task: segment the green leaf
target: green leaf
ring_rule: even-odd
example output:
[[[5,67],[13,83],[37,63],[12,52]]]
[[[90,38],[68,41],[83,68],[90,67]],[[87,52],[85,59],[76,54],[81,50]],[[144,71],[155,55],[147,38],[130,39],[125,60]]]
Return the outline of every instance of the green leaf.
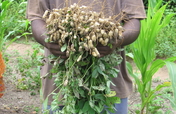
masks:
[[[114,78],[116,78],[117,77],[119,72],[121,72],[119,70],[115,68],[110,68],[112,69],[108,71],[108,75]]]
[[[168,14],[164,19],[162,22],[161,28],[162,26],[162,28],[166,26],[170,23],[171,18],[176,15],[176,14]]]
[[[94,98],[98,100],[105,101],[105,96],[102,94],[96,94],[95,93]]]
[[[151,66],[149,70],[147,70],[146,75],[143,81],[144,83],[145,84],[149,82],[151,79],[152,81],[152,76],[160,69],[158,68],[162,68],[165,64],[165,62],[163,60],[159,59],[158,59],[154,61]]]
[[[81,96],[81,97],[85,97],[85,91],[80,88],[79,91],[79,92]]]
[[[94,110],[99,114],[103,111],[104,107],[104,104],[101,100],[100,102],[99,100],[98,105],[95,105]]]
[[[85,100],[83,99],[81,100],[79,100],[78,103],[79,109],[83,109],[84,103],[85,105]]]
[[[61,48],[61,52],[62,52],[66,51],[67,47],[67,46],[66,42]]]
[[[119,103],[121,102],[120,98],[116,96],[112,96],[114,97],[106,97],[106,104],[107,106],[111,106],[112,104]]]
[[[91,87],[95,90],[104,91],[106,87],[102,85],[98,85],[100,86],[93,86]]]
[[[44,110],[46,110],[48,106],[48,97],[44,100],[43,105]]]
[[[168,69],[171,82],[172,86],[173,92],[174,95],[173,95],[175,103],[176,103],[176,64],[172,62],[167,62],[166,60],[166,65]]]
[[[87,100],[84,105],[82,110],[84,114],[86,112],[90,109],[89,103]]]
[[[99,65],[99,66],[101,70],[101,71],[105,71],[105,66],[101,61]]]
[[[128,62],[126,62],[128,71],[131,77],[132,76],[135,80],[136,85],[137,83],[139,93],[141,93],[142,94],[144,89],[143,84],[140,80],[138,76],[137,75],[133,73],[133,70],[131,64]]]
[[[93,68],[92,77],[93,78],[97,78],[98,74],[98,66],[96,66]]]

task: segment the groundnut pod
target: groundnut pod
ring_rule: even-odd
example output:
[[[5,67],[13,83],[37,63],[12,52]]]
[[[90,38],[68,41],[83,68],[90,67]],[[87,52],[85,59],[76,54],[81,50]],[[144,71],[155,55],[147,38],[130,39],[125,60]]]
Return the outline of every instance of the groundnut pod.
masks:
[[[80,32],[80,34],[84,34],[84,30],[83,28]]]
[[[66,53],[66,57],[69,57],[70,52],[67,50]]]
[[[58,19],[59,17],[60,19],[60,14],[61,13],[55,12],[52,13],[56,16],[54,17]]]
[[[90,36],[86,36],[86,39],[89,40],[90,40]]]
[[[83,30],[82,29],[81,26],[78,26],[77,29],[79,31]]]
[[[53,9],[54,12],[59,12],[60,9]]]
[[[74,32],[70,32],[69,35],[72,35],[73,33]]]
[[[62,46],[62,42],[63,41],[59,40],[58,41],[59,46]]]
[[[49,16],[48,21],[52,22],[52,21],[54,18],[54,14],[52,12]]]
[[[85,19],[86,22],[88,20],[88,16],[86,14]]]
[[[85,50],[88,51],[89,49],[88,45],[85,43],[83,45]]]
[[[63,84],[65,86],[69,85],[68,84],[68,79],[66,79]]]
[[[84,20],[84,17],[83,16],[79,16],[79,20],[82,21]]]
[[[105,30],[101,29],[101,31],[100,31],[102,35],[105,34]]]
[[[93,42],[96,42],[97,39],[95,34],[94,35],[93,34],[91,38]]]
[[[107,45],[105,41],[103,39],[100,43],[104,46],[106,46]]]
[[[105,21],[104,19],[100,18],[99,17],[99,22],[102,23],[106,22]]]
[[[82,55],[80,55],[77,60],[78,63],[82,58]]]
[[[106,38],[108,37],[108,34],[105,32],[104,31],[103,37]]]
[[[100,58],[100,54],[98,50],[97,49],[97,48],[92,49],[96,52],[98,58],[99,56]]]
[[[113,31],[111,29],[108,34],[109,38],[112,39],[113,35]]]
[[[56,42],[57,40],[57,33],[55,33],[57,32],[53,33],[53,41]]]
[[[89,28],[86,28],[85,31],[85,33],[88,33],[89,32]]]
[[[109,40],[108,38],[104,38],[106,39],[104,40],[106,44],[110,41]]]
[[[83,51],[83,47],[81,46],[79,46],[79,52],[82,52]]]
[[[66,30],[64,29],[66,28],[60,25],[58,25],[58,28],[62,30]]]
[[[103,38],[99,38],[99,39],[100,44],[103,40]]]
[[[122,26],[118,26],[119,31],[123,31],[123,27]]]
[[[89,48],[94,48],[92,40],[89,40],[88,43]]]
[[[72,37],[75,39],[77,39],[77,36],[75,35]]]
[[[49,40],[49,42],[53,42],[53,34],[51,34]]]
[[[74,22],[72,20],[70,23],[71,28],[72,27],[74,27]]]
[[[49,11],[47,9],[43,15],[43,18],[46,18],[49,13]]]
[[[97,27],[96,32],[100,32],[100,29],[98,28]]]
[[[118,38],[118,35],[119,31],[120,30],[116,29],[114,31],[114,38]]]
[[[54,28],[48,32],[48,34],[52,34],[57,30]]]
[[[93,50],[91,54],[95,57],[97,57],[96,51],[95,53]]]
[[[102,34],[100,33],[96,33],[97,38],[101,38],[102,36]]]

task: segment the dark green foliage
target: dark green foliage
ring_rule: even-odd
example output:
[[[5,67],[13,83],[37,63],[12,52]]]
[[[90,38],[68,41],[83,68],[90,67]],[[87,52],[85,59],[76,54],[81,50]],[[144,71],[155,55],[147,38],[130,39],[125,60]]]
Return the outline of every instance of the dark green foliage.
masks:
[[[9,12],[7,12],[5,21],[4,22],[5,25],[8,26],[6,32],[5,30],[6,36],[7,36],[11,38],[13,38],[17,36],[19,36],[19,38],[22,36],[26,36],[26,32],[31,33],[30,24],[30,23],[26,18],[26,10],[27,0],[20,0],[16,1],[17,0],[13,1],[12,2],[12,3],[9,8]]]
[[[176,24],[175,17],[174,17],[169,25],[161,30],[161,31],[158,35],[156,39],[156,43],[155,50],[157,56],[160,57],[167,57],[176,56],[176,37],[175,39],[176,33]]]

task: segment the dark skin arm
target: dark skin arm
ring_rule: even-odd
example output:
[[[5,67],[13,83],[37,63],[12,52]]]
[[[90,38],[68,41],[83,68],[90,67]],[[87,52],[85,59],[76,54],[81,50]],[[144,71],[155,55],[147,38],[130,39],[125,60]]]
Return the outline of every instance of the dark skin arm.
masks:
[[[42,20],[33,20],[31,24],[32,28],[32,32],[36,41],[48,49],[49,49],[52,54],[56,56],[61,56],[61,58],[66,58],[66,54],[65,52],[61,52],[60,49],[59,45],[55,43],[46,43],[45,40],[47,37],[46,33],[47,33],[46,27],[46,23]],[[124,27],[125,31],[123,33],[123,37],[124,37],[123,41],[121,45],[122,46],[128,45],[134,42],[137,38],[139,34],[140,30],[140,20],[136,19],[132,19],[126,22],[125,23],[123,27]],[[111,48],[107,46],[98,45],[97,48],[100,53],[101,57],[102,57],[109,54],[117,47],[119,47],[119,44],[114,43],[113,46],[113,48]]]
[[[60,46],[58,44],[54,43],[49,43],[45,42],[45,40],[47,37],[46,33],[47,33],[46,27],[46,23],[42,20],[38,19],[39,20],[34,20],[31,22],[32,32],[34,37],[36,41],[45,47],[50,50],[51,53],[56,56],[60,56],[62,58],[66,58],[66,54],[65,52],[61,52],[60,50]]]
[[[137,38],[140,32],[140,20],[138,19],[132,19],[130,20],[126,22],[125,22],[123,27],[125,31],[123,33],[123,41],[121,45],[122,46],[128,45],[134,42]],[[109,54],[117,47],[119,47],[119,44],[114,43],[113,46],[113,48],[109,48],[108,46],[97,45],[99,46],[97,47],[99,52],[100,52],[101,57],[102,57]]]

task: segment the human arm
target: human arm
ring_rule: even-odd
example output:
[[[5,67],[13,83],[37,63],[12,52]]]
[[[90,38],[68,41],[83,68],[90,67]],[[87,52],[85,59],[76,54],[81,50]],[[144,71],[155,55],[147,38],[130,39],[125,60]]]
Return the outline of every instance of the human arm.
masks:
[[[49,50],[50,50],[51,53],[56,56],[60,56],[62,58],[66,58],[66,54],[65,52],[61,52],[60,50],[60,46],[58,44],[54,43],[49,43],[45,42],[45,40],[48,36],[47,35],[46,25],[45,21],[44,21],[40,19],[35,19],[37,20],[34,20],[31,22],[32,32],[35,39],[35,40],[43,46],[47,48]]]
[[[132,18],[134,19],[131,19],[125,22],[123,26],[124,30],[123,35],[123,39],[120,41],[118,42],[121,42],[119,46],[119,43],[115,42],[112,44],[112,48],[111,48],[108,46],[104,46],[100,44],[99,44],[97,48],[100,53],[101,58],[102,57],[111,53],[112,53],[113,50],[118,47],[128,45],[134,42],[137,38],[140,32],[140,20],[138,19]]]

